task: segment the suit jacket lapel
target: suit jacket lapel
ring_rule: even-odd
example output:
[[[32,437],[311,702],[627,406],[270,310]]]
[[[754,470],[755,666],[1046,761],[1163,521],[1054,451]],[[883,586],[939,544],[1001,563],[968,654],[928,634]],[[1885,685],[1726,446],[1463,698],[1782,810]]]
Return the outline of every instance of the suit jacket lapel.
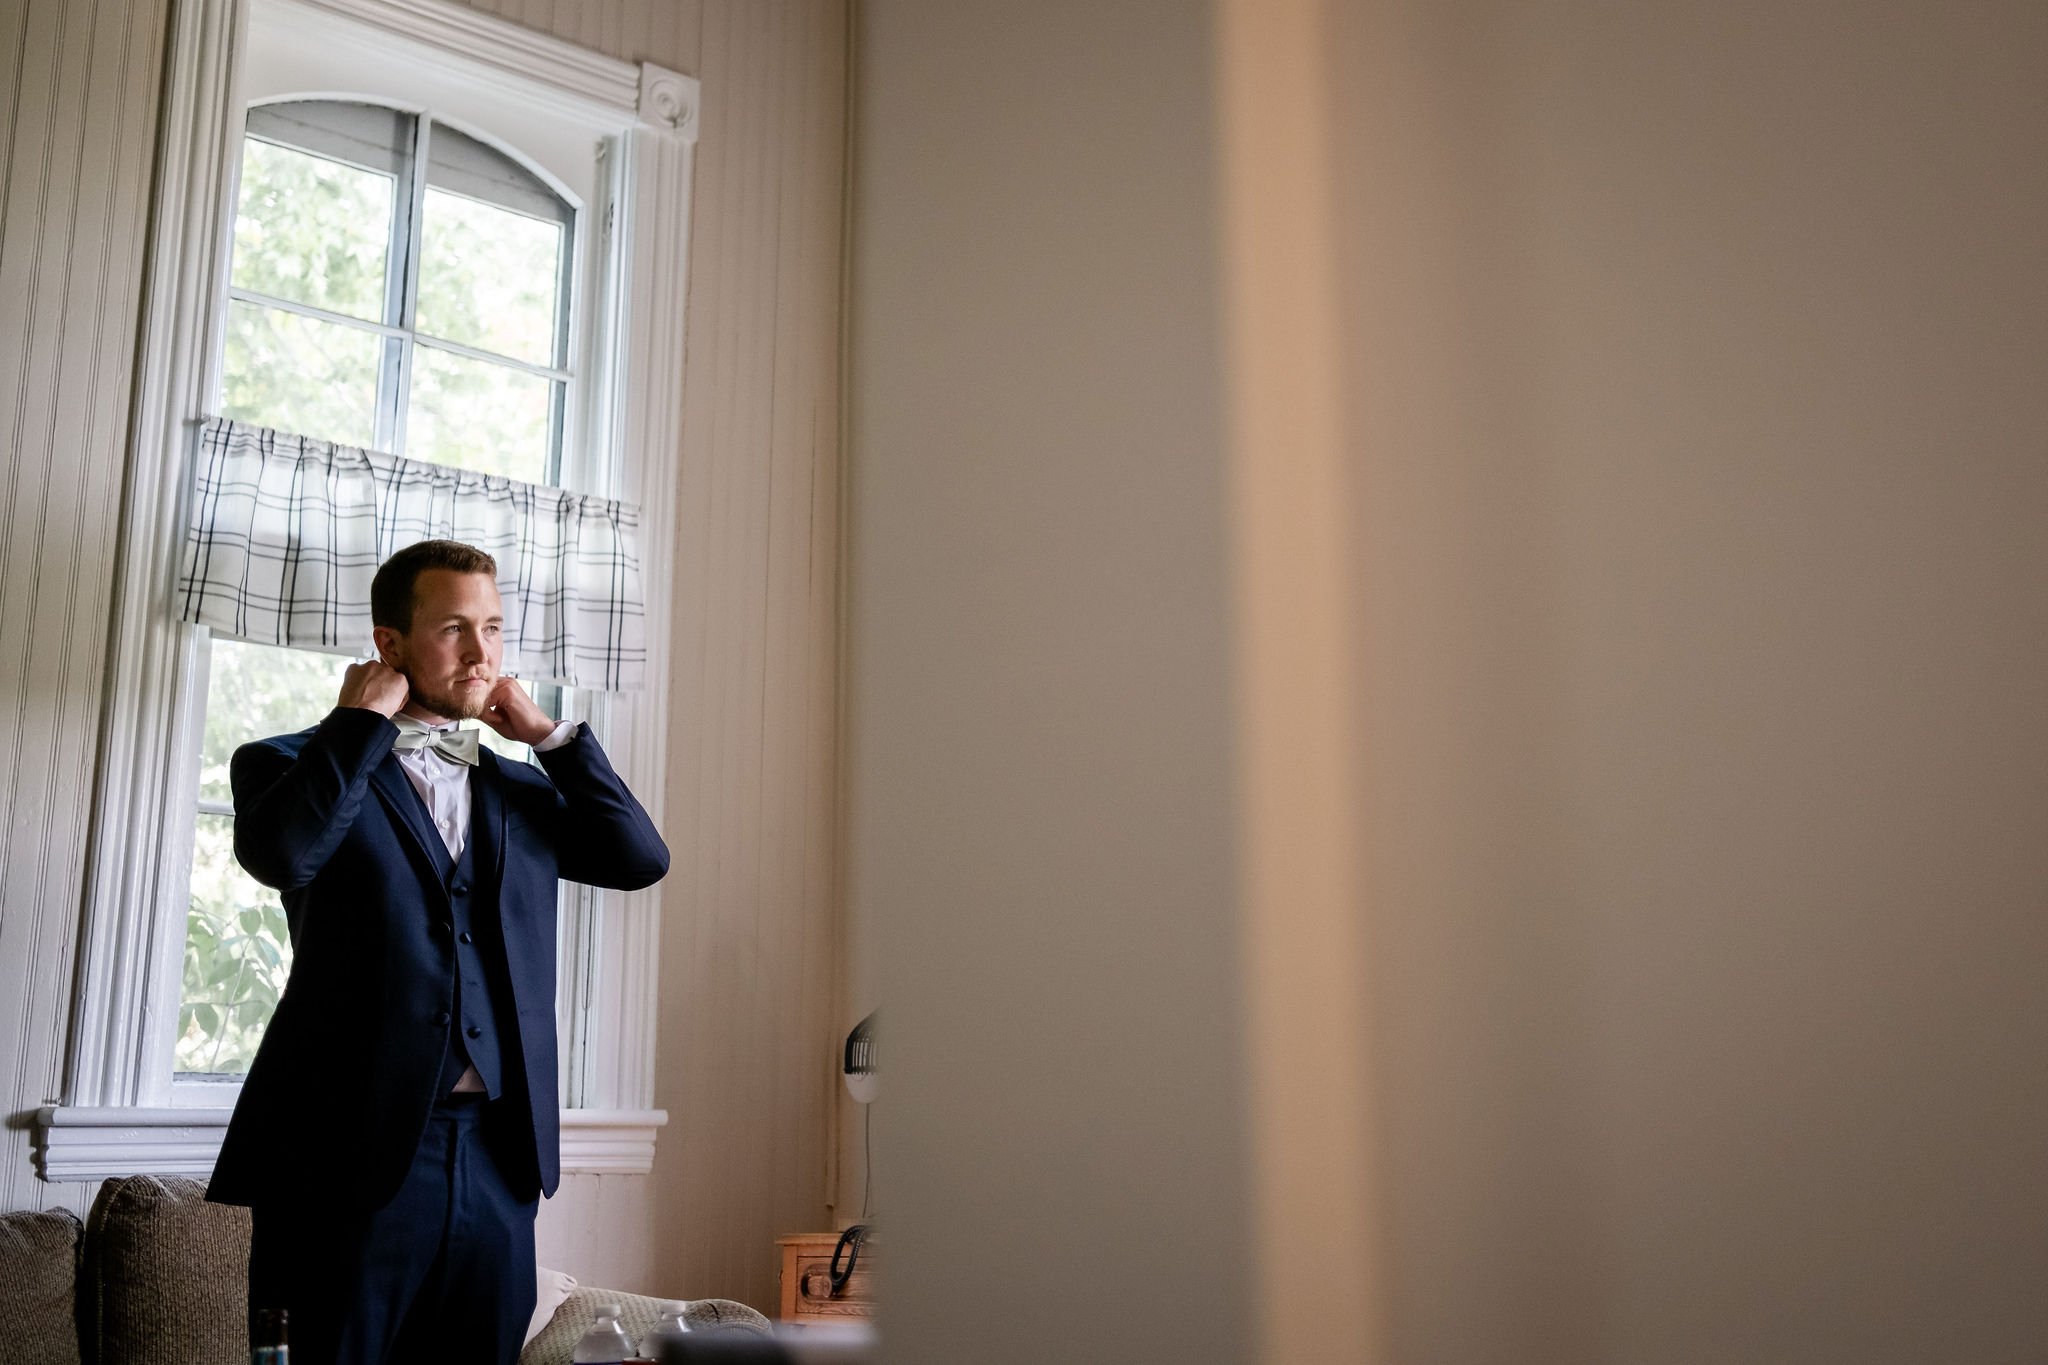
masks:
[[[432,825],[430,816],[394,754],[386,757],[371,773],[371,784],[396,817],[396,821],[409,837],[413,852],[423,865],[423,871],[439,884],[445,885],[451,866],[446,846]]]
[[[505,805],[502,794],[497,755],[485,748],[472,774],[470,785],[472,812],[470,839],[473,865],[479,876],[484,875],[487,868],[493,886],[503,883]]]

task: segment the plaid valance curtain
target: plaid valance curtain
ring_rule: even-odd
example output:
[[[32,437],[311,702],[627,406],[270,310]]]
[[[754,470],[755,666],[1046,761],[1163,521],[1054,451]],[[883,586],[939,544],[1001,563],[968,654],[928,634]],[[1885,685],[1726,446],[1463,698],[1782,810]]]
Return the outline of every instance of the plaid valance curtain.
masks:
[[[397,550],[423,539],[448,538],[481,548],[496,558],[504,607],[505,670],[576,687],[630,691],[641,687],[645,663],[644,612],[637,544],[639,510],[629,503],[386,455],[215,418],[198,429],[194,504],[176,594],[179,617],[241,640],[365,656],[371,650],[370,585],[377,566]]]

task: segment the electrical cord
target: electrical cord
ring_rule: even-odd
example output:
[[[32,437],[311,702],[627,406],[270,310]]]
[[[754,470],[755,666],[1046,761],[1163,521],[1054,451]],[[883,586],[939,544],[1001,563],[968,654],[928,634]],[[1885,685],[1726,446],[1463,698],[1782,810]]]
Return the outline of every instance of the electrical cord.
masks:
[[[872,1188],[872,1104],[863,1105],[864,1117],[863,1147],[864,1151],[864,1170],[863,1201],[861,1218],[864,1222],[869,1216]]]
[[[847,1228],[840,1236],[831,1260],[829,1274],[832,1294],[836,1295],[843,1291],[856,1269],[860,1252],[871,1231],[868,1221],[872,1187],[872,1104],[864,1106],[864,1183],[861,1221]],[[842,1256],[846,1259],[842,1268]]]

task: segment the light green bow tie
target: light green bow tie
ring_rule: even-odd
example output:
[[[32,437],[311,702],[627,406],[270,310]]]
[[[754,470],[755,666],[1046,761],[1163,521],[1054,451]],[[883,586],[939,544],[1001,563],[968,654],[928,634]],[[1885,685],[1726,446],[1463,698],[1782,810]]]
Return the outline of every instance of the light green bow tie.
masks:
[[[452,728],[434,729],[409,716],[399,715],[392,718],[401,731],[393,746],[395,752],[404,753],[426,748],[433,750],[445,759],[474,766],[479,763],[480,740],[479,731],[473,728]]]

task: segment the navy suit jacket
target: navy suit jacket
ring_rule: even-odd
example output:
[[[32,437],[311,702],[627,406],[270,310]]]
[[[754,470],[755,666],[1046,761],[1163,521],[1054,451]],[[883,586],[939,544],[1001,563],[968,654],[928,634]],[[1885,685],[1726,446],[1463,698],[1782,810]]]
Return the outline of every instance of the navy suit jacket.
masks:
[[[455,964],[446,850],[392,750],[398,726],[371,709],[337,708],[312,730],[242,745],[231,760],[236,859],[257,881],[281,891],[294,952],[289,979],[244,1083],[210,1184],[209,1199],[232,1204],[285,1203],[306,1197],[376,1207],[397,1192],[425,1130],[454,1022]],[[651,885],[668,870],[667,846],[583,725],[569,743],[538,756],[546,773],[484,753],[471,778],[474,918],[488,916],[500,928],[513,1008],[500,1022],[506,1065],[504,1098],[531,1117],[531,1160],[510,1173],[527,1195],[552,1194],[560,1182],[555,997],[557,878],[628,891]]]

